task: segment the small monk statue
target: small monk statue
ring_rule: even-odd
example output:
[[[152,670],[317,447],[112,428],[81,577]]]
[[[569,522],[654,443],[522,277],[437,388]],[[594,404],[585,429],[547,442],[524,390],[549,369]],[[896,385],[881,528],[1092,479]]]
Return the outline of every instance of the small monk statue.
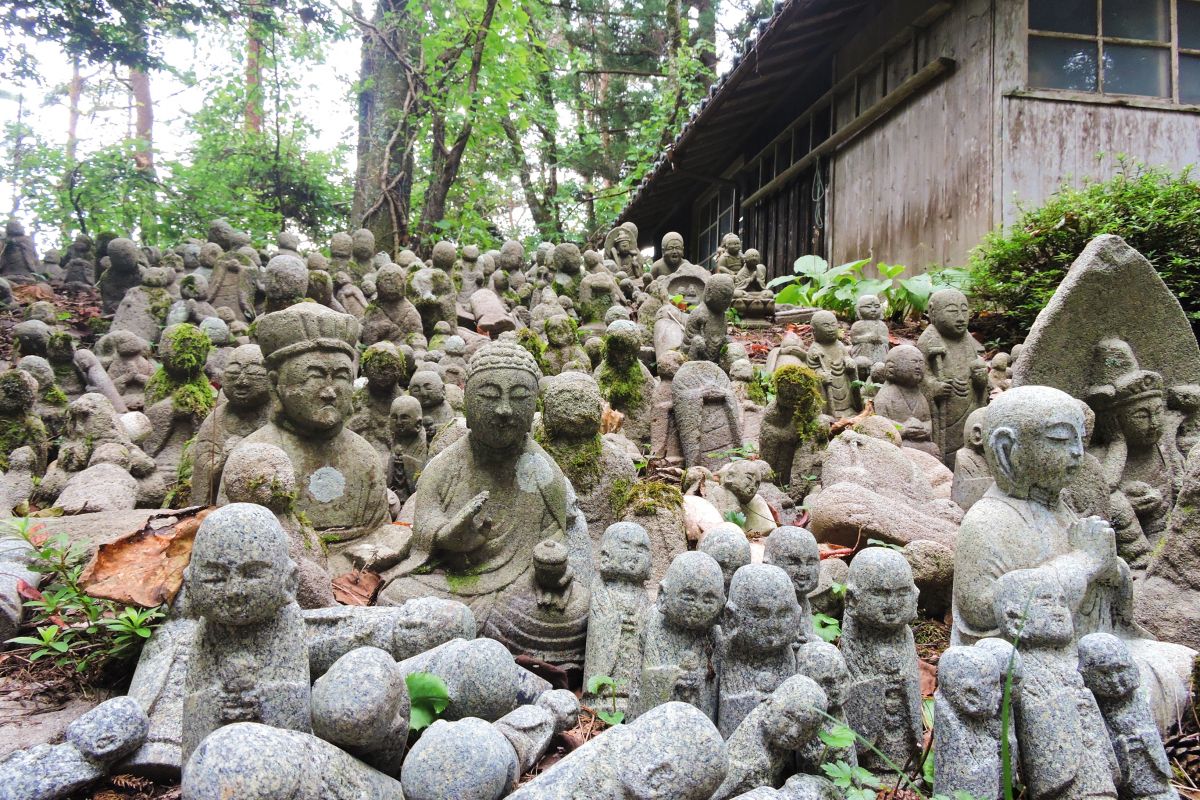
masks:
[[[970,313],[969,304],[963,292],[953,288],[943,288],[933,293],[929,301],[928,312],[931,323],[919,337],[917,345],[927,360],[930,378],[926,385],[926,392],[933,405],[933,440],[943,455],[944,462],[953,469],[955,453],[962,445],[963,428],[967,417],[973,410],[987,404],[988,367],[981,357],[983,348],[967,330]]]
[[[994,656],[982,648],[956,646],[946,650],[938,661],[938,683],[934,703],[936,724],[934,729],[935,793],[949,797],[963,791],[980,800],[998,800],[1001,796],[1000,705],[1005,674]]]
[[[766,265],[761,262],[761,255],[757,249],[748,249],[745,253],[743,263],[734,278],[735,287],[738,292],[749,294],[766,291],[767,279],[767,272]]]
[[[932,417],[929,403],[923,391],[926,376],[924,355],[913,345],[900,345],[887,352],[884,363],[884,385],[879,390],[874,400],[875,413],[899,424],[903,445],[940,458],[941,454],[932,438]]]
[[[820,552],[815,538],[811,532],[803,528],[792,526],[781,526],[774,529],[764,541],[763,563],[780,567],[789,575],[800,607],[800,620],[796,640],[800,644],[818,640],[814,632],[809,595],[817,589],[820,577]]]
[[[304,621],[296,601],[297,567],[288,554],[288,538],[273,514],[262,506],[237,503],[217,509],[200,524],[184,579],[190,608],[198,619],[193,647],[188,661],[183,709],[182,757],[185,762],[204,738],[218,728],[236,722],[257,722],[303,732],[310,732],[310,680]]]
[[[808,676],[820,686],[827,699],[827,716],[822,723],[823,730],[829,731],[847,723],[844,708],[849,696],[852,678],[844,658],[837,647],[816,637],[799,647],[796,652],[798,674]],[[821,740],[814,740],[797,752],[797,765],[802,772],[815,773],[820,770],[820,764],[843,761],[852,766],[857,766],[857,751],[853,742],[844,747],[826,746]]]
[[[697,550],[711,556],[721,568],[724,593],[727,598],[733,576],[740,568],[752,562],[752,550],[744,532],[736,523],[724,522],[709,529],[702,537],[698,545]]]
[[[882,304],[878,296],[871,294],[863,294],[856,300],[856,320],[850,328],[850,350],[859,366],[860,372],[869,372],[871,366],[885,360],[889,350],[889,334],[887,323],[882,320],[883,313]]]
[[[611,230],[606,237],[604,245],[604,256],[614,261],[618,270],[627,274],[641,274],[643,270],[643,264],[641,256],[637,249],[638,229],[632,222],[625,222]]]
[[[744,257],[742,253],[742,240],[736,233],[726,233],[722,238],[715,263],[715,272],[721,274],[736,275],[741,269],[744,263]]]
[[[445,384],[440,374],[434,369],[422,368],[413,373],[409,381],[409,394],[418,400],[422,408],[423,425],[427,441],[432,442],[440,430],[455,419],[456,413],[447,400]]]
[[[360,357],[360,372],[366,379],[366,385],[355,392],[353,400],[355,414],[347,421],[347,428],[365,438],[375,449],[386,463],[390,451],[389,421],[393,401],[400,392],[400,383],[407,377],[408,367],[406,356],[391,342],[384,340],[369,346]]]
[[[703,302],[689,313],[684,331],[684,343],[691,359],[696,360],[706,360],[721,364],[727,361],[725,357],[728,344],[728,331],[726,312],[732,303],[734,291],[733,279],[729,276],[715,275],[707,282],[704,289]]]
[[[951,499],[965,511],[970,509],[973,504],[979,500],[993,483],[991,473],[984,455],[983,424],[986,407],[982,407],[970,413],[965,423],[964,444],[956,454]]]
[[[807,353],[807,365],[821,376],[826,407],[824,412],[836,418],[852,416],[858,412],[860,402],[853,384],[856,379],[855,363],[841,339],[840,329],[836,316],[830,311],[821,310],[814,314],[811,321],[814,341]]]
[[[376,297],[374,303],[368,305],[364,313],[362,340],[364,344],[369,345],[386,339],[398,343],[404,342],[411,334],[422,332],[422,319],[415,306],[406,297],[406,273],[399,265],[389,264],[379,269],[375,276]]]
[[[655,279],[671,275],[687,261],[684,255],[685,245],[683,236],[675,232],[668,232],[663,237],[661,241],[662,256],[651,265],[650,274]]]
[[[428,449],[419,400],[407,395],[400,395],[393,400],[389,414],[390,445],[387,475],[390,489],[397,494],[398,500],[402,503],[415,492],[417,480],[428,459]]]

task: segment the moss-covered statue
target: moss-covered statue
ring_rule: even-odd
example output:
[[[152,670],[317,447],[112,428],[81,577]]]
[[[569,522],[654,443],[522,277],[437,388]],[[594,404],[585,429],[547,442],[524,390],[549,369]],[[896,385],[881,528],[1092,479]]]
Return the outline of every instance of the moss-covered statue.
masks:
[[[624,415],[622,431],[630,440],[640,445],[649,441],[655,379],[640,359],[641,331],[637,325],[627,320],[617,320],[609,325],[604,340],[602,361],[593,374],[600,388],[602,396],[612,409]]]
[[[210,350],[210,339],[196,327],[185,323],[164,330],[158,346],[158,354],[162,365],[146,385],[145,394],[146,415],[150,420],[152,429],[144,444],[144,449],[156,462],[159,473],[169,483],[177,473],[185,445],[197,432],[204,419],[215,406],[216,395],[203,370]]]
[[[790,486],[792,496],[798,500],[804,496],[816,481],[820,470],[820,458],[828,437],[828,422],[821,417],[824,404],[821,379],[815,372],[807,367],[790,364],[778,368],[773,376],[776,394],[765,410],[760,432],[760,457],[768,463],[775,474],[778,483]]]
[[[9,457],[16,448],[30,446],[36,454],[36,468],[39,474],[45,469],[48,447],[47,432],[41,421],[33,412],[39,384],[27,371],[13,369],[0,373],[0,470],[7,470]]]
[[[257,320],[257,336],[268,370],[268,379],[276,402],[271,420],[237,447],[256,442],[276,445],[289,457],[295,471],[297,488],[296,508],[329,546],[330,571],[336,575],[351,567],[345,551],[352,546],[379,547],[393,530],[389,518],[383,463],[370,443],[344,426],[352,412],[352,397],[359,323],[353,316],[336,312],[314,303],[301,303],[284,310],[267,314]]]
[[[390,456],[391,439],[390,432],[390,418],[392,402],[402,392],[401,383],[407,380],[411,371],[411,350],[406,354],[389,341],[385,340],[369,346],[363,353],[360,360],[360,371],[366,378],[366,385],[356,391],[353,398],[354,414],[347,423],[347,427],[367,440],[375,449],[385,464]]]
[[[537,399],[540,372],[532,356],[513,340],[498,340],[476,351],[469,365],[465,411],[468,433],[429,461],[417,484],[411,546],[406,559],[384,574],[386,582],[379,602],[396,604],[429,594],[469,603],[485,636],[502,629],[508,642],[523,638],[532,645],[551,643],[539,640],[539,632],[552,628],[540,615],[556,608],[573,615],[576,597],[586,590],[594,574],[585,517],[579,512],[573,488],[554,461],[530,435]],[[554,588],[534,579],[534,548],[548,538],[562,544],[567,558]],[[529,594],[539,592],[535,606],[542,614],[526,616],[530,611]]]

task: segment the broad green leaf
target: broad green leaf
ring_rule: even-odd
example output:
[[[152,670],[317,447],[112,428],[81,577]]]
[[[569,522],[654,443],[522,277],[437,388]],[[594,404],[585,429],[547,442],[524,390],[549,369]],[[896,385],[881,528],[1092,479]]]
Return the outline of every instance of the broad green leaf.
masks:
[[[794,274],[807,276],[813,278],[827,272],[829,268],[828,262],[819,256],[811,255],[798,257],[794,263],[793,268]]]
[[[852,729],[846,725],[837,725],[830,729],[819,731],[818,735],[822,742],[831,748],[839,749],[843,749],[847,748],[855,743],[856,737]]]
[[[587,693],[595,695],[600,694],[601,690],[605,688],[611,687],[615,689],[616,685],[614,679],[607,675],[599,674],[593,676],[588,680],[587,687]]]

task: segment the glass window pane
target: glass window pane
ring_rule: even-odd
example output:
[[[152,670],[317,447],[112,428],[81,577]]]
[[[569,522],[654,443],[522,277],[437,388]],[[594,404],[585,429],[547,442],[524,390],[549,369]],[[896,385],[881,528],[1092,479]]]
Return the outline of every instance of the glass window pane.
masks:
[[[1191,49],[1200,49],[1200,3],[1193,0],[1179,0],[1178,11],[1178,21],[1179,43],[1180,47]]]
[[[1105,44],[1104,89],[1105,94],[1123,94],[1162,97],[1171,96],[1170,77],[1170,53],[1168,49]]]
[[[1029,82],[1032,87],[1060,89],[1094,92],[1098,90],[1097,71],[1097,46],[1093,43],[1033,36],[1029,41]]]
[[[1200,104],[1200,56],[1192,56],[1180,55],[1179,62],[1180,102],[1187,104]]]
[[[1093,35],[1097,34],[1096,0],[1029,0],[1029,29],[1038,30]]]
[[[1159,41],[1170,41],[1169,13],[1167,0],[1103,0],[1103,26],[1102,31],[1104,36]]]

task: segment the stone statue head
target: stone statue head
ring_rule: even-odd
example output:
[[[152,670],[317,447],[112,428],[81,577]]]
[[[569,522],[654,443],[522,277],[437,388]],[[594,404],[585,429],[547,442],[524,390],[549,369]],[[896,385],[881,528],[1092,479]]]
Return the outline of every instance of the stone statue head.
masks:
[[[268,298],[278,304],[299,302],[306,295],[309,279],[309,272],[306,263],[295,255],[284,254],[274,256],[268,263],[264,272],[264,289]]]
[[[638,717],[620,737],[610,757],[615,767],[620,791],[612,796],[640,800],[700,800],[711,797],[720,785],[728,769],[728,758],[726,745],[715,725],[694,705],[678,702],[670,702],[658,706]],[[681,750],[680,742],[687,742],[686,750]]]
[[[958,289],[947,287],[935,291],[930,297],[928,305],[928,315],[931,323],[944,338],[956,340],[966,335],[970,314],[970,307],[966,296]]]
[[[1097,366],[1093,385],[1087,391],[1086,400],[1097,413],[1097,425],[1101,440],[1107,442],[1119,433],[1131,448],[1146,449],[1156,446],[1163,433],[1165,408],[1164,383],[1160,373],[1141,369],[1129,344],[1120,339],[1110,338],[1097,343],[1092,363]]]
[[[372,259],[375,253],[375,238],[373,233],[369,229],[361,228],[354,231],[351,235],[351,250],[355,259],[361,261],[368,261]]]
[[[158,344],[158,356],[165,372],[175,378],[184,379],[200,374],[203,369],[212,346],[212,342],[203,330],[196,326],[186,323],[169,326],[163,331]]]
[[[683,236],[676,232],[668,232],[663,237],[661,241],[663,263],[672,271],[676,269],[683,263],[684,259],[685,244]]]
[[[481,252],[478,246],[473,244],[468,244],[463,247],[462,252],[462,259],[464,267],[469,269],[474,267],[481,255]]]
[[[345,260],[351,258],[354,247],[353,237],[348,233],[342,232],[337,232],[332,235],[330,242],[330,251],[332,258],[336,259]]]
[[[1072,613],[1064,588],[1052,570],[1047,567],[1009,571],[995,581],[993,592],[993,608],[1003,637],[1024,644],[1062,646],[1070,643],[1074,635]]]
[[[49,387],[55,384],[56,380],[53,368],[47,360],[40,356],[30,355],[21,357],[17,364],[17,368],[31,375],[36,381],[39,391],[44,391]]]
[[[510,272],[516,270],[520,270],[523,265],[525,254],[524,247],[519,241],[513,240],[506,240],[500,249],[500,255],[495,267]],[[542,252],[541,246],[538,253]]]
[[[770,744],[779,749],[789,751],[799,750],[814,738],[823,725],[828,705],[827,697],[819,685],[811,678],[798,674],[790,677],[781,683],[764,701],[766,708],[762,719],[764,737]]]
[[[457,249],[454,244],[448,241],[443,240],[435,243],[432,252],[432,267],[448,272],[452,269],[457,258]]]
[[[797,650],[796,657],[798,674],[805,675],[817,683],[826,695],[829,708],[840,708],[848,699],[852,678],[844,658],[838,648],[830,643],[817,639],[806,643]]]
[[[221,246],[213,242],[207,242],[201,246],[198,259],[201,266],[210,269],[215,268],[223,253]]]
[[[376,274],[376,291],[380,300],[386,302],[394,302],[404,299],[406,276],[403,268],[394,264],[389,265],[379,268]]]
[[[558,296],[558,305],[562,308],[564,312],[571,313],[574,309],[574,302],[571,297],[566,295]]]
[[[289,456],[278,446],[263,442],[246,442],[236,447],[226,460],[222,473],[223,487],[230,503],[253,503],[264,507],[277,515],[292,513],[297,495],[295,470]]]
[[[558,314],[546,320],[545,325],[546,338],[550,345],[560,348],[575,344],[577,327],[571,318],[564,314]]]
[[[629,309],[622,305],[615,305],[606,310],[604,318],[604,322],[605,326],[617,320],[631,320]]]
[[[300,246],[300,238],[298,234],[290,231],[282,231],[277,236],[277,247],[281,250],[287,250],[297,252]]]
[[[97,393],[87,393],[71,402],[68,407],[66,439],[76,441],[124,441],[128,438],[122,435],[124,430],[119,417],[111,403],[104,395]]]
[[[502,339],[487,344],[476,351],[469,362],[465,399],[464,414],[472,443],[479,444],[493,451],[506,450],[517,456],[530,429],[536,409],[540,371],[532,355],[516,342]]]
[[[856,623],[864,627],[891,630],[905,626],[917,618],[917,590],[909,563],[901,553],[884,547],[868,547],[857,554],[850,563],[846,585],[845,601],[847,614],[853,616]]]
[[[1023,676],[1023,662],[1020,654],[1013,646],[1011,642],[999,637],[986,637],[977,641],[974,647],[987,653],[993,658],[997,665],[1002,682],[1007,681],[1010,671],[1012,675],[1012,685],[1014,693],[1019,690]]]
[[[438,407],[444,402],[446,397],[444,381],[435,369],[423,367],[415,372],[412,376],[409,383],[409,394],[418,400],[423,409],[432,409]]]
[[[568,242],[555,245],[552,256],[552,266],[555,271],[575,276],[581,272],[583,260],[582,255],[577,245]]]
[[[882,304],[880,299],[877,295],[871,294],[864,294],[859,297],[856,302],[856,311],[857,319],[862,320],[882,320]]]
[[[603,402],[597,382],[589,375],[578,373],[568,373],[546,379],[543,394],[543,423],[550,440],[586,441],[598,437],[601,427]]]
[[[215,317],[207,317],[200,321],[199,328],[214,346],[221,347],[229,345],[232,340],[230,329],[227,323],[222,319]]]
[[[710,555],[719,564],[722,571],[725,590],[728,592],[733,575],[740,567],[750,564],[752,559],[751,548],[743,530],[737,524],[725,522],[713,527],[705,532],[698,545],[698,551]]]
[[[985,457],[998,488],[1007,494],[1022,499],[1031,499],[1053,508],[1059,501],[1059,493],[1070,481],[1082,462],[1084,421],[1078,405],[1071,396],[1055,388],[1040,386],[1022,386],[1005,391],[986,407],[983,431]]]
[[[336,435],[352,412],[353,381],[355,376],[355,345],[358,339],[360,324],[353,316],[337,312],[315,303],[299,303],[286,309],[266,314],[258,319],[256,327],[257,337],[269,371],[268,377],[282,417],[288,426],[306,433]]]
[[[371,345],[363,353],[360,360],[360,371],[367,379],[369,385],[376,390],[385,390],[395,388],[406,375],[406,361],[395,345],[389,341],[382,341]]]
[[[741,358],[732,362],[729,372],[731,380],[741,382],[749,382],[753,380],[754,374],[754,365],[749,359]]]
[[[110,260],[110,268],[118,271],[127,272],[137,271],[139,252],[137,246],[132,240],[124,238],[112,239],[108,246],[107,255]]]
[[[25,236],[25,230],[23,224],[20,220],[11,217],[6,223],[6,238],[11,239]]]
[[[615,366],[622,367],[628,367],[639,355],[641,344],[641,329],[631,321],[619,320],[610,324],[607,328],[603,343],[604,349],[603,358]]]
[[[1004,352],[998,352],[993,357],[989,363],[989,368],[995,371],[1007,373],[1010,362],[1009,354]]]
[[[1087,687],[1100,702],[1125,699],[1135,693],[1141,684],[1140,671],[1124,641],[1111,633],[1099,632],[1083,636],[1078,642],[1079,660],[1079,670]]]
[[[27,371],[16,369],[9,369],[0,374],[0,413],[9,416],[18,416],[28,413],[32,410],[38,389],[37,380]]]
[[[722,237],[721,244],[727,255],[737,256],[741,254],[742,242],[739,236],[733,233],[727,233]]]
[[[757,249],[752,248],[745,251],[743,255],[744,263],[744,267],[749,270],[753,270],[760,264],[762,259],[761,254]]]
[[[639,524],[632,522],[617,522],[607,528],[601,539],[599,549],[599,573],[605,580],[621,580],[642,584],[650,577],[651,567],[650,541],[647,531]]]
[[[234,503],[219,508],[208,515],[201,524],[194,541],[190,562],[185,571],[185,584],[190,609],[195,615],[213,623],[237,627],[261,623],[272,619],[282,607],[294,602],[298,581],[298,569],[288,552],[288,537],[273,513],[262,506],[245,503]]]
[[[308,275],[307,297],[324,306],[328,306],[332,303],[333,291],[332,276],[325,270],[309,270]]]
[[[787,647],[795,640],[801,613],[791,580],[784,570],[775,566],[763,564],[746,564],[734,573],[730,586],[723,624],[726,628],[730,647],[741,653],[767,653]]]
[[[320,270],[327,271],[329,264],[328,260],[321,252],[313,251],[308,254],[306,260],[307,267],[311,270]]]
[[[222,388],[229,404],[236,409],[250,409],[260,407],[270,400],[270,383],[260,346],[252,344],[238,346],[233,350],[226,364],[222,378]]]
[[[636,252],[636,229],[631,230],[623,224],[611,230],[606,240],[606,250],[610,250],[621,256],[630,255]]]
[[[978,454],[984,454],[984,438],[983,429],[987,406],[983,406],[971,412],[964,422],[964,439],[965,445]]]
[[[711,276],[705,285],[703,295],[705,305],[715,314],[724,314],[725,310],[729,308],[732,303],[735,287],[733,277],[722,272]]]
[[[840,330],[837,319],[833,312],[826,310],[819,310],[812,315],[811,322],[813,337],[814,341],[821,344],[832,344],[840,339]]]
[[[408,395],[400,395],[394,399],[390,408],[390,427],[394,438],[401,438],[414,436],[421,430],[422,422],[422,409],[417,399]]]
[[[743,505],[750,503],[757,494],[762,479],[762,475],[757,462],[746,460],[739,460],[731,463],[722,470],[721,484],[727,490]]]
[[[925,377],[925,357],[919,349],[912,345],[900,345],[889,350],[885,359],[885,376],[888,382],[909,388],[920,387]]]
[[[791,580],[798,598],[805,597],[817,588],[820,574],[820,557],[818,545],[813,534],[806,529],[794,526],[782,526],[775,529],[764,541],[764,563],[779,567],[785,571]]]
[[[945,651],[938,663],[938,691],[962,716],[981,721],[989,720],[999,717],[1002,694],[1002,673],[995,657],[984,650],[975,647],[953,646]]]
[[[118,696],[100,704],[70,724],[66,732],[66,741],[75,746],[78,751],[90,761],[111,764],[136,750],[142,744],[149,732],[149,719],[137,700],[129,696]]]
[[[717,623],[725,606],[724,580],[720,565],[709,555],[700,551],[682,552],[674,558],[662,578],[657,599],[657,608],[671,625],[693,631],[707,630]]]

